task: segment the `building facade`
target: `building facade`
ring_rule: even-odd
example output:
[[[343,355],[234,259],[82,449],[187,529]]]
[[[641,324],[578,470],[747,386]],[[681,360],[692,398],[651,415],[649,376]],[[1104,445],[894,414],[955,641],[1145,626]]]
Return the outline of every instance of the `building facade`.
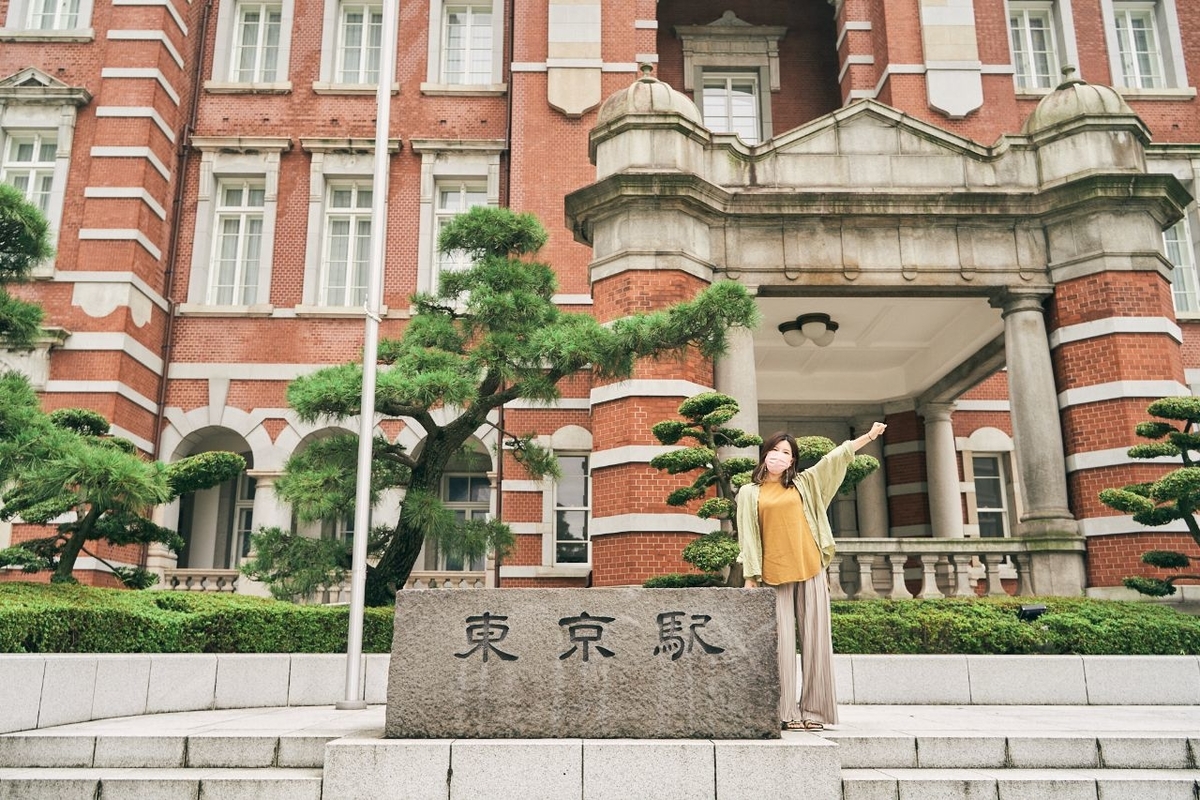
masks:
[[[1098,503],[1099,489],[1152,478],[1166,468],[1126,457],[1150,400],[1200,388],[1200,311],[1194,194],[1200,139],[1193,74],[1200,70],[1200,9],[1179,0],[827,0],[688,2],[681,0],[417,0],[401,4],[391,110],[382,335],[399,335],[411,316],[410,294],[431,289],[459,261],[435,251],[437,230],[456,214],[481,203],[536,213],[551,234],[540,256],[558,271],[560,306],[608,320],[686,299],[715,280],[735,279],[754,291],[764,321],[755,332],[735,331],[728,357],[644,363],[627,382],[573,375],[555,406],[508,405],[504,429],[535,432],[560,457],[561,480],[533,481],[487,428],[444,480],[442,499],[461,516],[494,515],[512,525],[518,546],[503,562],[466,563],[426,547],[413,585],[613,586],[684,568],[679,550],[711,524],[663,502],[678,482],[648,466],[661,450],[649,430],[688,396],[715,388],[739,399],[744,428],[846,438],[883,418],[890,430],[873,451],[884,467],[830,510],[840,545],[835,591],[857,596],[1019,591],[1119,596],[1122,576],[1146,572],[1137,555],[1151,547],[1196,551],[1183,527],[1147,530]],[[19,293],[47,308],[47,331],[36,350],[0,354],[0,360],[31,375],[47,407],[89,406],[109,416],[116,432],[164,462],[216,448],[244,454],[249,468],[238,480],[163,508],[161,519],[186,537],[185,551],[114,549],[80,561],[80,580],[111,585],[104,562],[149,565],[172,587],[253,589],[234,574],[256,527],[295,523],[273,488],[287,458],[321,437],[358,427],[305,424],[286,406],[287,382],[321,367],[361,359],[383,6],[364,0],[0,0],[0,179],[21,187],[51,220],[57,253]],[[423,433],[412,419],[379,419],[379,432],[414,449]],[[0,524],[0,546],[40,533],[29,526]],[[348,520],[305,527],[312,536],[351,536]],[[399,498],[389,497],[375,513],[394,516]]]

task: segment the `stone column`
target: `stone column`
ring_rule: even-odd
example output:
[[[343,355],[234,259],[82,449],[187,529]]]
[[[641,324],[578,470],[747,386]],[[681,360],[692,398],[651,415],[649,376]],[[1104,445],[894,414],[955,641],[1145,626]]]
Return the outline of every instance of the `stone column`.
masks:
[[[856,486],[856,499],[859,537],[874,538],[884,538],[888,536],[888,516],[886,490],[886,480],[884,472],[883,440],[878,440],[866,444],[858,453],[871,456],[880,462],[881,467]],[[859,435],[870,430],[870,426],[876,418],[864,418],[854,419],[854,435]]]
[[[716,391],[734,398],[738,403],[740,411],[728,424],[750,433],[760,434],[756,366],[752,331],[744,328],[734,328],[727,331],[728,347],[727,354],[716,360],[714,367],[714,381]],[[724,448],[721,453],[722,457],[743,456],[758,459],[758,448]]]
[[[292,526],[291,507],[278,499],[275,490],[275,482],[283,473],[273,470],[252,470],[247,470],[247,475],[256,480],[253,510],[253,526],[255,530],[261,527],[278,527],[288,531]]]
[[[1066,470],[1060,421],[1058,413],[1049,413],[1049,409],[1057,410],[1058,404],[1042,305],[1044,295],[1009,293],[999,301],[1005,325],[1005,342],[1012,421],[1024,510],[1020,520],[1020,533],[1025,535],[1051,531],[1076,533],[1077,525],[1069,509],[1065,476]]]
[[[926,460],[929,503],[933,536],[937,538],[963,538],[964,534],[961,491],[953,431],[950,419],[954,403],[928,403],[918,410],[925,422]]]
[[[1005,327],[1005,342],[1014,444],[1024,509],[1015,533],[1031,541],[1040,540],[1037,550],[1032,554],[1031,575],[1034,591],[1040,594],[1078,594],[1087,583],[1082,548],[1072,549],[1080,540],[1078,525],[1069,508],[1066,478],[1066,466],[1057,394],[1045,322],[1043,304],[1046,294],[1010,291],[992,302],[1001,309]]]

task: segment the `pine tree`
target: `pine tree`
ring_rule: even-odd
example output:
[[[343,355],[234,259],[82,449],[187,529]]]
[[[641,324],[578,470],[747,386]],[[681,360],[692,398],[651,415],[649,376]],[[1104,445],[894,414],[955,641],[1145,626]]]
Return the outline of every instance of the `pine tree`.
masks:
[[[1200,546],[1200,521],[1195,517],[1200,505],[1200,466],[1196,454],[1200,449],[1200,397],[1168,397],[1154,401],[1146,411],[1160,420],[1139,423],[1135,428],[1136,435],[1153,442],[1133,446],[1126,452],[1129,457],[1139,459],[1174,457],[1181,459],[1183,466],[1175,469],[1153,482],[1128,485],[1120,489],[1106,489],[1100,492],[1099,499],[1111,508],[1132,514],[1134,522],[1153,527],[1165,525],[1177,520],[1182,520],[1194,541]],[[1177,573],[1164,578],[1136,576],[1123,579],[1124,586],[1150,596],[1166,596],[1176,593],[1175,582],[1181,579],[1200,580],[1200,574]],[[1150,550],[1142,554],[1141,562],[1162,569],[1179,570],[1190,567],[1192,558],[1180,551]]]
[[[639,359],[676,355],[691,347],[710,359],[724,351],[728,327],[753,325],[758,317],[754,301],[739,284],[718,282],[688,301],[660,311],[631,315],[603,325],[589,314],[565,312],[552,302],[558,285],[552,267],[533,258],[548,237],[533,215],[480,206],[455,218],[438,237],[441,252],[460,252],[473,261],[469,269],[441,274],[437,292],[413,296],[414,315],[399,338],[381,341],[375,407],[382,416],[412,420],[426,433],[420,451],[414,454],[379,437],[375,440],[372,477],[373,503],[383,489],[402,487],[406,490],[396,527],[384,533],[377,562],[367,572],[367,603],[385,603],[403,586],[427,537],[444,551],[475,558],[492,548],[502,554],[513,536],[501,522],[458,521],[437,497],[447,466],[481,427],[496,424],[496,410],[514,400],[553,402],[560,396],[559,383],[569,376],[586,371],[601,379],[629,377]],[[291,458],[276,488],[303,520],[330,518],[353,510],[355,436],[328,439],[322,453],[305,452]],[[288,401],[304,421],[343,420],[359,413],[362,366],[350,364],[323,369],[290,384]],[[554,456],[535,446],[533,433],[499,432],[533,476],[555,475]],[[448,416],[433,414],[440,407]]]
[[[0,551],[0,566],[16,565],[28,572],[53,570],[53,582],[73,582],[72,573],[80,553],[98,557],[86,549],[89,542],[104,540],[115,545],[161,542],[178,551],[183,545],[177,533],[154,523],[149,517],[154,507],[190,492],[208,488],[237,476],[246,466],[243,458],[233,453],[213,452],[199,454],[167,465],[145,460],[130,441],[110,435],[109,423],[101,414],[85,409],[61,409],[48,414],[40,409],[36,394],[25,377],[15,372],[0,373],[0,501],[0,519],[18,519],[27,523],[57,526],[55,535],[22,542]],[[156,578],[143,569],[108,565],[130,587],[145,588]]]
[[[27,348],[32,345],[38,333],[43,316],[42,309],[37,305],[17,299],[9,294],[4,286],[25,281],[36,264],[52,255],[48,222],[37,207],[28,202],[20,191],[11,185],[0,183],[0,346],[11,348]]]

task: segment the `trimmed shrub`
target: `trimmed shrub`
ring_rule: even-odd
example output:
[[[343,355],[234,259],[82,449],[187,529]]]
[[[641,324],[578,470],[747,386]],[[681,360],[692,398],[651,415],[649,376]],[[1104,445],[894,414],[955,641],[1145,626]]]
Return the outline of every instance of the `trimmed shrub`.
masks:
[[[25,653],[241,652],[345,653],[348,628],[348,607],[306,606],[238,595],[105,589],[74,585],[0,583],[0,652]],[[1045,598],[950,598],[939,600],[864,600],[832,602],[832,631],[835,652],[847,654],[1089,654],[1200,655],[1200,619],[1159,604],[1049,597]],[[362,650],[372,653],[390,653],[393,619],[391,607],[365,609]],[[714,585],[712,575],[676,574],[654,579],[658,589]],[[1021,621],[1016,617],[1020,605],[1042,603],[1048,610],[1034,621]]]
[[[834,652],[861,654],[877,653],[1006,654],[1110,654],[1163,655],[1200,654],[1200,619],[1157,604],[1050,597],[1042,598],[994,598],[889,601],[885,600],[838,601],[831,603]],[[1044,604],[1048,611],[1033,621],[1022,621],[1016,617],[1020,605],[1033,603]]]
[[[25,653],[239,652],[244,653],[294,652],[335,653],[347,650],[348,607],[307,606],[237,595],[98,589],[80,585],[0,584],[0,652]],[[393,619],[392,608],[366,609],[363,631],[363,652],[390,653]]]

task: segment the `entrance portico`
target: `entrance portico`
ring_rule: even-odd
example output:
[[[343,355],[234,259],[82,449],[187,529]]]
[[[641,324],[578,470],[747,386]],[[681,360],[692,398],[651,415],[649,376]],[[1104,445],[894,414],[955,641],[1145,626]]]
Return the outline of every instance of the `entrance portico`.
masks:
[[[706,131],[692,102],[648,75],[603,104],[590,143],[598,181],[567,197],[567,215],[578,239],[593,246],[592,281],[596,307],[615,317],[625,313],[619,288],[635,273],[647,296],[671,297],[687,286],[731,278],[756,291],[763,320],[753,335],[734,335],[729,354],[715,366],[713,387],[740,400],[744,427],[762,430],[782,422],[798,433],[852,432],[872,417],[890,422],[882,473],[864,484],[844,536],[961,538],[965,535],[962,485],[952,417],[955,400],[1006,365],[1016,491],[1021,511],[1012,531],[1029,551],[1033,592],[1077,595],[1088,585],[1079,519],[1100,515],[1084,468],[1076,467],[1068,481],[1068,456],[1095,449],[1086,427],[1110,419],[1119,426],[1146,395],[1124,392],[1123,382],[1133,376],[1160,394],[1185,392],[1178,339],[1170,334],[1169,266],[1161,256],[1161,230],[1181,215],[1188,195],[1172,176],[1147,174],[1142,149],[1149,139],[1146,129],[1112,90],[1069,81],[1042,102],[1022,133],[985,148],[873,101],[860,101],[758,146]],[[825,313],[839,325],[832,344],[789,346],[778,326],[806,313]],[[1089,369],[1086,348],[1097,358],[1134,349],[1152,356],[1100,367],[1113,376],[1093,402]],[[1152,289],[1138,312],[1116,311],[1102,299],[1127,284]],[[610,476],[596,471],[597,494]],[[1086,424],[1073,410],[1087,404]],[[1119,470],[1102,478],[1118,486]],[[609,447],[598,431],[595,449]]]

